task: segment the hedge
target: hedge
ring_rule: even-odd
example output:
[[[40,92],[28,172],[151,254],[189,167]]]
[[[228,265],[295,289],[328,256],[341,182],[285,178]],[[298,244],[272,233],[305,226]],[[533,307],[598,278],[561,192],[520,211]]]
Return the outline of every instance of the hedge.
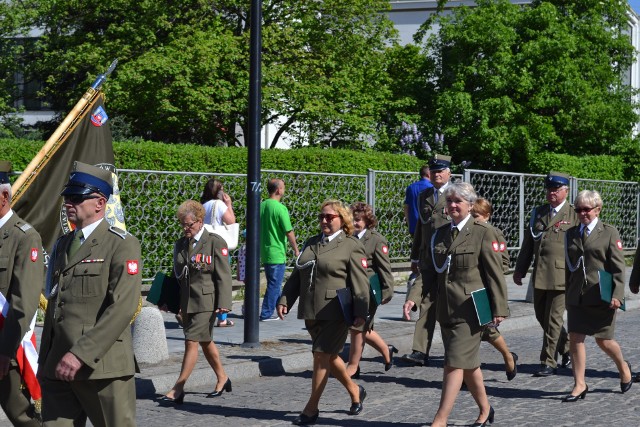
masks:
[[[243,147],[212,147],[182,144],[167,144],[148,141],[132,142],[114,142],[115,166],[120,169],[155,170],[228,173],[247,173],[247,149]],[[337,149],[304,148],[288,150],[275,149],[261,150],[261,165],[263,169],[354,174],[367,174],[367,169],[401,171],[419,171],[424,161],[409,155],[384,153],[372,151],[361,151]],[[42,146],[42,142],[24,140],[2,139],[0,143],[0,159],[13,161],[13,170],[23,170]]]

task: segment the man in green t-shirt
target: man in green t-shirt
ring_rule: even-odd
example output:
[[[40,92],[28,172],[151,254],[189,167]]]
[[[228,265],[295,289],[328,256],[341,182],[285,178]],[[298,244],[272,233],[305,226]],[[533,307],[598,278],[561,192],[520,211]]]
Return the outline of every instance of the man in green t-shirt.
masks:
[[[269,198],[261,203],[260,210],[260,219],[261,223],[260,238],[261,257],[267,281],[267,285],[259,321],[279,320],[275,311],[276,303],[280,297],[282,281],[283,281],[286,263],[286,244],[288,240],[292,247],[296,258],[299,254],[296,239],[291,224],[288,209],[280,202],[285,192],[285,183],[279,179],[270,179],[267,185]]]

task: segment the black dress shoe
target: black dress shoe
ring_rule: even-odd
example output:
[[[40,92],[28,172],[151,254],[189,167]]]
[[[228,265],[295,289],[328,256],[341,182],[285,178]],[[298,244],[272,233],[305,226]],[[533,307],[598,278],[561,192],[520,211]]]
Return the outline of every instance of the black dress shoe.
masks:
[[[490,406],[490,412],[487,418],[484,422],[477,422],[472,425],[472,427],[484,427],[490,425],[494,422],[495,413],[494,409]]]
[[[310,425],[315,424],[318,418],[319,414],[319,409],[314,415],[310,416],[308,416],[303,413],[302,413],[292,421],[292,424],[297,425]]]
[[[222,395],[224,391],[229,392],[233,391],[232,390],[232,385],[230,379],[228,378],[224,385],[222,389],[218,391],[214,390],[205,397],[210,398],[218,397]]]
[[[559,365],[563,368],[570,368],[571,364],[571,359],[570,352],[565,352],[567,353],[562,354],[561,361],[561,365]]]
[[[536,377],[546,377],[551,376],[556,374],[556,369],[546,365],[541,365],[541,369],[537,371],[534,375]]]
[[[401,360],[411,363],[418,366],[425,366],[425,361],[429,362],[428,361],[428,357],[425,353],[417,351],[414,351],[410,354],[406,354],[401,357]]]
[[[359,402],[352,402],[352,404],[349,410],[349,414],[352,415],[357,415],[362,411],[363,407],[363,402],[366,397],[366,390],[361,386],[359,386]]]
[[[393,365],[393,355],[394,353],[398,353],[398,349],[394,346],[392,345],[388,345],[389,357],[389,363],[385,363],[385,371],[389,371]]]
[[[514,367],[513,371],[506,371],[506,375],[508,380],[509,381],[513,380],[516,377],[517,373],[517,366],[518,356],[516,353],[512,352],[511,353],[514,363]]]
[[[349,377],[352,379],[359,379],[360,377],[360,366],[358,365],[356,372],[352,375]]]
[[[184,403],[184,401],[185,393],[183,392],[177,397],[172,398],[165,395],[157,399],[158,402],[162,404],[169,404],[180,405]]]
[[[630,365],[628,361],[626,361],[627,365],[628,365],[631,376],[631,377],[630,381],[625,383],[621,381],[620,384],[621,391],[623,394],[627,392],[631,387],[634,381],[634,376]]]
[[[589,389],[587,385],[584,391],[583,391],[578,395],[574,395],[570,394],[566,396],[562,399],[562,402],[575,402],[579,400],[577,399],[585,399],[585,397]]]

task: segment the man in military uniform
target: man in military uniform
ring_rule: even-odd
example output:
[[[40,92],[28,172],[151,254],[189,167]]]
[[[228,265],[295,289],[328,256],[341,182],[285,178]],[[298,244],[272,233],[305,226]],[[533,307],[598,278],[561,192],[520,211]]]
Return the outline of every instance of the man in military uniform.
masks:
[[[566,201],[569,190],[570,177],[565,174],[551,171],[545,178],[546,195],[548,203],[533,209],[528,224],[528,230],[525,234],[523,243],[517,259],[513,279],[516,284],[520,286],[533,259],[532,281],[534,288],[534,308],[536,317],[543,330],[543,342],[540,357],[541,367],[534,375],[542,377],[556,374],[558,353],[562,356],[561,367],[570,367],[570,358],[568,336],[563,324],[563,316],[565,309],[565,234],[568,229],[580,223],[571,205]]]
[[[25,335],[30,329],[30,323],[37,309],[44,279],[44,266],[42,256],[42,243],[39,234],[27,223],[11,210],[11,186],[9,182],[10,162],[0,161],[0,298],[9,307],[0,327],[0,403],[8,418],[14,426],[40,426],[40,422],[35,417],[28,397],[22,389],[22,380],[16,359],[16,353]]]
[[[433,186],[422,192],[419,197],[419,217],[414,235],[411,256],[411,267],[413,273],[423,272],[432,261],[426,255],[432,232],[439,227],[451,221],[445,210],[445,199],[442,195],[450,179],[450,171],[451,157],[437,154],[429,161],[429,172],[430,180]],[[421,279],[421,273],[408,293],[406,301],[412,301],[416,304],[413,309],[419,305],[420,313],[415,326],[412,349],[412,353],[403,355],[401,359],[410,363],[425,366],[429,364],[428,357],[433,337],[436,320],[436,284],[424,284]],[[406,312],[410,308],[402,307]]]
[[[60,238],[57,242],[50,262],[51,292],[46,314],[39,360],[39,372],[43,393],[43,419],[45,426],[82,425],[88,417],[94,426],[115,427],[135,426],[135,405],[134,360],[130,322],[137,308],[141,287],[141,261],[140,244],[136,238],[122,230],[110,226],[104,217],[107,202],[113,190],[111,172],[77,161],[62,194],[68,219],[75,229]]]

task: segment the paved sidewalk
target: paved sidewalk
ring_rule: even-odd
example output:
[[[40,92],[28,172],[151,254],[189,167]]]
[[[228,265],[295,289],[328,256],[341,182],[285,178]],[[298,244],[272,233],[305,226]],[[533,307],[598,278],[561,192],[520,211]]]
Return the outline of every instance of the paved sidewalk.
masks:
[[[260,322],[260,346],[256,348],[243,348],[244,321],[241,316],[241,303],[236,303],[231,317],[235,323],[235,327],[214,328],[213,338],[218,347],[223,359],[223,364],[228,375],[236,380],[279,375],[303,370],[311,368],[310,341],[302,320],[297,320],[297,305],[283,321]],[[166,392],[171,388],[178,376],[184,348],[183,334],[172,314],[165,312],[164,317],[170,359],[154,365],[141,365],[141,374],[135,375],[138,397],[146,397]],[[406,285],[400,283],[395,289],[395,294],[391,302],[379,308],[376,317],[376,329],[388,344],[394,344],[399,350],[398,356],[411,352],[414,322],[401,320],[402,308],[406,294]],[[509,295],[511,315],[500,327],[502,332],[537,326],[533,310],[533,305],[525,301],[529,274],[522,287],[515,285],[510,274],[506,276]],[[188,382],[188,389],[215,384],[215,375],[201,354],[196,367]],[[627,290],[627,311],[640,307],[640,296],[634,295]],[[363,357],[367,358],[378,356],[377,352],[367,345]],[[441,339],[438,328],[433,343],[440,343]],[[542,338],[540,333],[531,338],[540,344]],[[630,267],[627,272],[627,284]]]

